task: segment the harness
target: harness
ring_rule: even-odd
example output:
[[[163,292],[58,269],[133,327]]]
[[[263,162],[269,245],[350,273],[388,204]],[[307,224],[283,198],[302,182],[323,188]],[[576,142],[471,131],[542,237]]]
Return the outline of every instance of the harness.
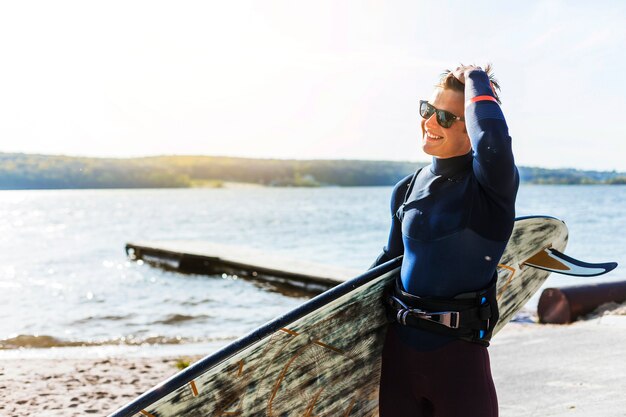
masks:
[[[497,272],[493,279],[488,287],[482,290],[460,294],[452,298],[426,297],[420,297],[404,291],[400,277],[396,278],[392,291],[385,296],[389,318],[399,324],[454,337],[488,346],[499,316],[496,297],[496,290]]]
[[[404,291],[399,274],[396,279],[393,288],[385,296],[387,310],[390,320],[400,324],[444,335],[452,336],[468,341],[488,346],[499,316],[496,294],[497,271],[490,283],[485,289],[460,294],[452,298],[428,297],[420,297]],[[402,223],[405,207],[417,176],[421,170],[421,167],[414,175],[407,187],[404,201],[396,211],[396,215]]]

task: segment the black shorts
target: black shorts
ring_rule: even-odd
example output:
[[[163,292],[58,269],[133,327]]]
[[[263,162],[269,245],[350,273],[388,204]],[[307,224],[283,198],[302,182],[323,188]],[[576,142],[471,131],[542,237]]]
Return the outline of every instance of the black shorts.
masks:
[[[397,324],[391,324],[388,330],[383,351],[380,393],[380,417],[458,417],[465,416],[498,417],[498,407],[495,389],[491,373],[489,355],[486,347],[462,340],[455,340],[433,350],[421,351],[405,343],[399,338],[396,328]]]

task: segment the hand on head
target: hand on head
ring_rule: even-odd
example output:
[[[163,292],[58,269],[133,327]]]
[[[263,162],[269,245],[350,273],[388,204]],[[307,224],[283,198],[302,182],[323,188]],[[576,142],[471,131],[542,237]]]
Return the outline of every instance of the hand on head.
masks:
[[[465,84],[465,75],[469,72],[476,69],[481,70],[482,70],[482,68],[478,66],[472,65],[465,65],[461,64],[460,66],[456,68],[453,72],[454,77],[458,80],[463,84]]]

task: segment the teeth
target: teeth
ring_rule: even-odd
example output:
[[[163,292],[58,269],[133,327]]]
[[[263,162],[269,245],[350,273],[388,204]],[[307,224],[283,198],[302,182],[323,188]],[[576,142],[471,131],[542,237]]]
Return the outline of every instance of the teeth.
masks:
[[[443,138],[441,136],[437,136],[430,133],[431,132],[426,132],[428,137],[432,139],[439,139]]]

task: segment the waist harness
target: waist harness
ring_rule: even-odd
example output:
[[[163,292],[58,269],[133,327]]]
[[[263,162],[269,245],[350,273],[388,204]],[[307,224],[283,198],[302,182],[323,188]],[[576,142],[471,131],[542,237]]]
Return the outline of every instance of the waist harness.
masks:
[[[497,272],[488,287],[479,291],[463,293],[452,298],[420,297],[404,291],[399,275],[396,279],[392,290],[385,295],[387,311],[390,319],[404,325],[440,334],[453,336],[468,341],[488,346],[499,317],[496,295]]]

